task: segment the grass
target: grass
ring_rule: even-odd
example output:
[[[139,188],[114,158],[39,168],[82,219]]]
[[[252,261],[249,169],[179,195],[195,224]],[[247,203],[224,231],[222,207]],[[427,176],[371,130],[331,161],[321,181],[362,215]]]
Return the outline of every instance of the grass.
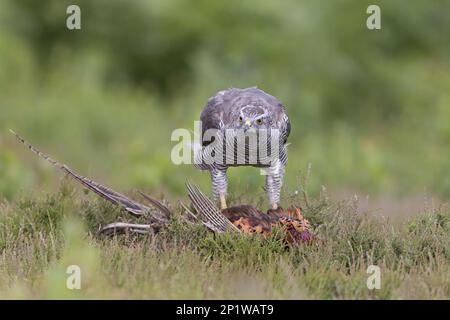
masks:
[[[400,224],[394,224],[389,220],[358,211],[357,205],[354,201],[331,202],[324,196],[306,201],[304,197],[291,198],[289,203],[303,206],[305,216],[315,225],[317,234],[324,240],[322,244],[286,249],[278,233],[268,239],[227,234],[213,235],[202,226],[186,224],[180,217],[181,209],[174,207],[175,215],[170,224],[158,234],[143,236],[124,235],[106,238],[97,235],[99,225],[115,221],[133,221],[127,214],[88,194],[73,189],[64,183],[59,191],[48,194],[25,195],[14,201],[1,203],[0,211],[0,298],[62,298],[66,299],[79,298],[196,299],[266,298],[275,299],[450,299],[450,208],[431,208]],[[73,264],[80,266],[82,274],[81,290],[66,289],[67,267]],[[366,287],[367,267],[373,263],[381,268],[381,290],[370,290]]]

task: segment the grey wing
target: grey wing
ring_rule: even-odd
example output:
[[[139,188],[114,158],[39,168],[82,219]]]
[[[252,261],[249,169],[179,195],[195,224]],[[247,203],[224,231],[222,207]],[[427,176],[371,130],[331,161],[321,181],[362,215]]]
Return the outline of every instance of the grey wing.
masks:
[[[277,103],[272,110],[275,121],[275,127],[280,130],[279,142],[280,140],[279,153],[281,162],[285,167],[287,164],[288,156],[287,147],[286,143],[291,131],[291,124],[288,116],[285,111],[284,107],[281,103]]]
[[[207,104],[201,114],[200,119],[202,123],[202,139],[206,131],[210,129],[219,129],[223,127],[223,108],[220,107],[224,102],[224,97],[227,91],[223,90],[218,92],[217,94],[209,99]],[[205,146],[211,143],[213,141],[202,141],[202,145]]]
[[[291,124],[288,116],[286,112],[283,104],[277,99],[273,98],[270,105],[270,110],[271,116],[273,120],[272,124],[272,128],[276,128],[280,130],[280,139],[283,144],[287,144],[286,143],[291,131]]]
[[[280,156],[281,161],[286,167],[288,159],[287,145],[286,145],[291,129],[291,125],[288,117],[285,113],[281,124],[281,140],[283,143],[282,147],[281,145]]]
[[[289,118],[285,112],[282,117],[280,125],[281,131],[281,139],[283,142],[283,144],[287,144],[286,143],[291,131],[291,124]]]

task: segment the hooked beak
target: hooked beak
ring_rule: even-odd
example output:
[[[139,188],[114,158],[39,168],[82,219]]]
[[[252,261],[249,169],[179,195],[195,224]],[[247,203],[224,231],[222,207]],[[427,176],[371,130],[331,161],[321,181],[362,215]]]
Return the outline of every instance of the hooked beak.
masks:
[[[246,125],[244,127],[244,133],[247,134],[255,134],[257,132],[255,128],[254,128],[251,123],[250,126]]]
[[[244,124],[244,131],[245,131],[249,130],[252,126],[252,125],[250,120],[246,120]]]

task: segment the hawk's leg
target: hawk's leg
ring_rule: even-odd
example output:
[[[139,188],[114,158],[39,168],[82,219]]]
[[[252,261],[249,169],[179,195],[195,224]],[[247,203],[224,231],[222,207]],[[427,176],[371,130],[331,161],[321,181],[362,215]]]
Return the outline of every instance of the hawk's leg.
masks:
[[[266,174],[266,190],[268,197],[271,209],[275,210],[279,208],[278,207],[280,200],[281,186],[282,188],[284,178],[285,170],[285,166],[280,163],[276,163],[278,164],[265,170]]]
[[[227,208],[226,200],[228,181],[227,176],[226,169],[212,169],[211,171],[212,185],[213,193],[215,200],[220,199],[220,205],[221,209],[223,209]]]

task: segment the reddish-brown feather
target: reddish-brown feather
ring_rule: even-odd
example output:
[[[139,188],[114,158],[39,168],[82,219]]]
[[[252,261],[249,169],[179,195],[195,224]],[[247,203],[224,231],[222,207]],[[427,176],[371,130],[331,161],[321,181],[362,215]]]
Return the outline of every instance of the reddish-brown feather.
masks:
[[[241,205],[224,209],[220,212],[228,219],[240,230],[245,234],[261,234],[266,237],[270,235],[274,227],[280,227],[286,232],[286,241],[291,244],[308,243],[313,242],[316,238],[311,229],[311,226],[308,220],[303,217],[300,208],[293,208],[285,210],[281,208],[274,210],[269,210],[265,213],[249,205]]]

